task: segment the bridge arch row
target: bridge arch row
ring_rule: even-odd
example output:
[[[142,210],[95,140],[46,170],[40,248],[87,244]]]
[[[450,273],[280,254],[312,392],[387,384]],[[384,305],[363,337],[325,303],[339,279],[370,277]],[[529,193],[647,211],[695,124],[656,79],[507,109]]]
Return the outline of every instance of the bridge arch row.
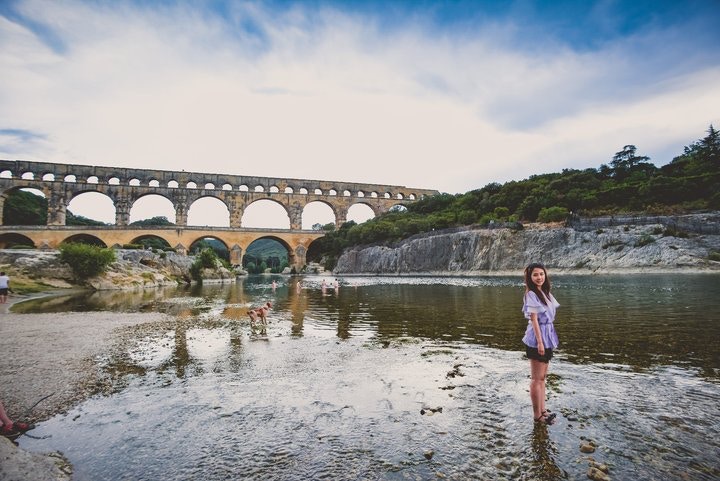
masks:
[[[19,180],[12,186],[3,189],[2,182],[0,180],[0,225],[2,225],[5,199],[12,191],[27,188],[40,190],[48,201],[48,225],[65,225],[68,207],[73,199],[85,193],[99,193],[107,196],[115,206],[116,225],[120,226],[129,225],[131,211],[136,202],[146,196],[157,195],[166,199],[172,204],[176,218],[175,224],[179,226],[187,226],[187,215],[193,203],[204,198],[213,198],[219,200],[228,210],[231,227],[241,228],[243,215],[247,208],[258,201],[271,201],[280,206],[288,216],[291,229],[301,229],[304,210],[308,204],[318,202],[330,207],[338,227],[347,220],[348,211],[355,205],[364,205],[370,208],[376,217],[387,209],[382,205],[378,205],[363,199],[354,199],[348,202],[330,202],[319,196],[310,196],[296,201],[289,205],[275,196],[248,194],[243,196],[225,195],[221,192],[196,191],[188,194],[172,189],[157,188],[150,190],[139,187],[121,191],[111,187],[100,185],[85,185],[63,184],[62,189],[47,185],[47,181]],[[396,200],[392,205],[399,205]]]
[[[438,191],[376,184],[363,184],[303,179],[290,179],[136,169],[125,169],[67,164],[0,160],[0,211],[2,211],[5,195],[13,188],[34,188],[44,192],[48,201],[48,225],[65,225],[66,209],[71,199],[84,192],[99,192],[106,195],[113,201],[116,211],[116,226],[129,225],[130,211],[135,201],[146,195],[157,194],[169,199],[175,208],[177,226],[186,226],[189,206],[202,197],[215,197],[226,205],[230,214],[230,227],[240,228],[244,209],[257,200],[266,199],[274,201],[283,206],[288,214],[291,230],[302,229],[302,215],[305,205],[320,200],[334,211],[337,227],[346,222],[348,209],[354,204],[364,204],[370,207],[376,216],[399,204],[407,204]],[[254,190],[232,190],[237,185],[255,186]],[[173,182],[177,183],[177,187],[168,187]],[[193,184],[198,188],[186,187]],[[117,178],[117,183],[110,182]]]
[[[60,244],[79,237],[96,239],[107,247],[119,247],[129,244],[141,237],[156,237],[165,241],[180,254],[187,254],[191,245],[205,238],[214,238],[226,245],[230,254],[230,263],[237,266],[242,265],[242,259],[250,244],[260,239],[273,239],[285,247],[288,253],[288,263],[299,271],[306,263],[307,250],[313,242],[324,234],[307,232],[299,233],[286,230],[269,231],[265,230],[250,231],[212,230],[195,228],[189,229],[164,228],[148,229],[129,229],[119,230],[111,228],[93,227],[86,227],[82,229],[68,228],[61,228],[42,230],[30,226],[11,230],[3,230],[0,234],[0,249],[11,243],[31,243],[33,247],[44,249],[57,249]]]

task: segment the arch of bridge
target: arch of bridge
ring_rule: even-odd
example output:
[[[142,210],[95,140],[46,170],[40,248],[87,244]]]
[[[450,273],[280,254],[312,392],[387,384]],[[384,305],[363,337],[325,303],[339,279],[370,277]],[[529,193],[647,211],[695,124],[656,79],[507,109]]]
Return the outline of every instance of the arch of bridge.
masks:
[[[302,226],[302,213],[307,204],[318,201],[331,206],[338,226],[345,222],[349,208],[356,204],[364,204],[370,207],[376,216],[399,204],[406,204],[438,192],[433,190],[378,184],[367,184],[333,181],[247,176],[107,167],[22,161],[0,160],[0,172],[10,172],[10,177],[0,178],[0,215],[4,206],[4,199],[9,191],[24,187],[37,189],[43,192],[48,200],[48,225],[65,225],[67,205],[74,197],[87,192],[97,192],[107,195],[115,205],[117,226],[128,226],[132,206],[141,197],[151,194],[162,195],[173,204],[176,214],[176,225],[183,227],[187,225],[187,212],[194,201],[206,197],[215,197],[228,207],[231,228],[240,228],[244,210],[255,201],[271,200],[283,206],[288,214],[291,230],[300,230]],[[178,187],[168,187],[172,182],[177,182]],[[191,183],[196,184],[197,188],[186,187]],[[53,180],[44,180],[50,174]],[[75,181],[66,181],[71,175]],[[308,194],[298,193],[305,189]],[[239,190],[244,185],[248,190]],[[255,191],[259,186],[263,191]],[[87,182],[91,179],[98,182]]]
[[[179,253],[186,254],[192,244],[205,238],[212,237],[224,243],[228,248],[230,255],[230,262],[234,265],[242,265],[242,258],[250,245],[256,240],[269,238],[279,242],[288,250],[289,264],[300,270],[306,263],[306,253],[311,243],[324,235],[321,231],[303,231],[259,229],[242,229],[197,227],[181,228],[174,226],[160,226],[139,228],[108,226],[3,226],[0,229],[0,248],[4,247],[8,238],[21,236],[30,240],[36,248],[55,249],[71,237],[80,235],[93,237],[101,241],[108,247],[117,247],[130,244],[140,236],[151,236],[163,239]]]

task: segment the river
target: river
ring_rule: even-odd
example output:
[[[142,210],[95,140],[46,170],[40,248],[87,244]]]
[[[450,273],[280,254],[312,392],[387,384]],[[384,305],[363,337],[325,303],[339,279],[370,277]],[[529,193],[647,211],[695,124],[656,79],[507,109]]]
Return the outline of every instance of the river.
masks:
[[[530,480],[587,479],[588,457],[607,465],[613,480],[720,479],[720,275],[676,275],[554,276],[553,291],[561,304],[556,324],[562,344],[550,366],[548,406],[559,415],[557,423],[549,427],[534,425],[528,392],[529,370],[520,341],[526,325],[520,311],[523,290],[520,278],[386,277],[341,277],[339,289],[321,289],[322,277],[249,276],[232,285],[212,285],[129,292],[106,292],[40,299],[14,306],[17,312],[87,311],[102,323],[102,311],[160,311],[174,315],[174,324],[147,325],[135,330],[122,347],[97,360],[99,367],[116,382],[113,394],[93,397],[68,413],[50,419],[19,439],[20,446],[31,451],[61,450],[74,466],[74,480],[237,479],[286,480],[329,479],[366,480],[487,479]],[[267,328],[249,326],[247,306],[273,302]],[[592,455],[579,452],[581,443],[597,447]]]

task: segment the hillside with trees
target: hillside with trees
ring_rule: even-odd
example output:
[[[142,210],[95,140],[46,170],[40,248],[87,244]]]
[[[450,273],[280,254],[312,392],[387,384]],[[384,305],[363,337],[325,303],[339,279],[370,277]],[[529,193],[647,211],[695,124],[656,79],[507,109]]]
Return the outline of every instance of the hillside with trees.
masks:
[[[454,195],[446,193],[426,198],[407,206],[407,210],[388,212],[362,224],[346,223],[337,231],[329,231],[327,235],[314,243],[308,255],[308,261],[326,260],[326,268],[333,268],[335,260],[345,247],[359,245],[395,242],[419,233],[455,227],[472,225],[509,224],[521,227],[521,222],[549,222],[566,220],[570,215],[591,216],[626,213],[675,214],[720,209],[720,133],[711,124],[705,137],[685,147],[683,152],[666,165],[659,168],[652,164],[647,156],[639,155],[635,145],[627,145],[614,154],[609,164],[582,170],[566,169],[559,173],[535,175],[524,180],[490,184],[463,194]]]

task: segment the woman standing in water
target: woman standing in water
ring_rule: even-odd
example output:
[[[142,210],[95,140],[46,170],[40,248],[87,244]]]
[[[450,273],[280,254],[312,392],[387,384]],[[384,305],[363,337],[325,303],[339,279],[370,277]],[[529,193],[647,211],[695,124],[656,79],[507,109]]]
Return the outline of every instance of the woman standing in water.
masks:
[[[533,417],[536,422],[548,424],[553,424],[556,415],[545,408],[546,392],[546,377],[550,360],[553,355],[553,350],[560,344],[553,324],[557,308],[559,304],[550,292],[550,282],[545,267],[539,263],[532,263],[524,270],[525,292],[522,311],[528,320],[528,327],[522,340],[526,347],[526,352],[530,362],[531,373],[530,394],[533,407]]]

